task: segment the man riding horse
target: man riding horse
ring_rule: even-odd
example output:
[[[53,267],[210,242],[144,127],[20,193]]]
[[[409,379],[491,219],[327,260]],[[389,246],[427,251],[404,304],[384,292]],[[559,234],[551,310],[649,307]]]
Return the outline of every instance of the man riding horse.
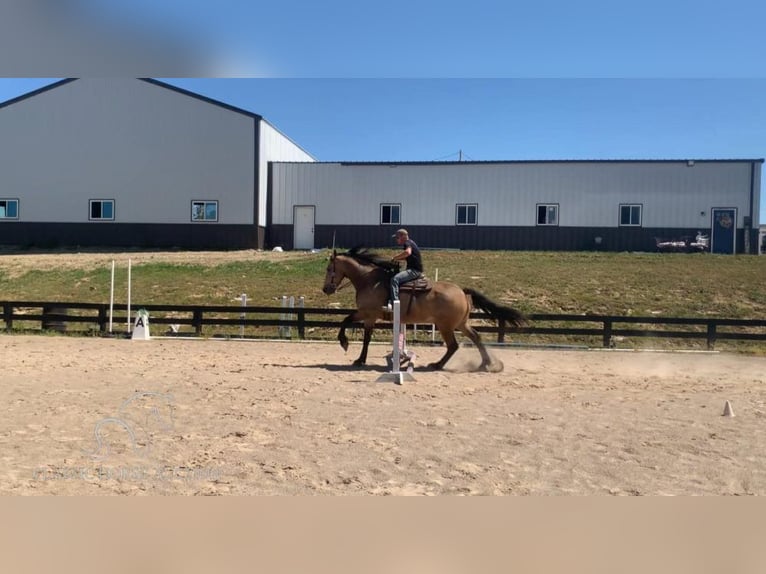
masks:
[[[414,280],[422,276],[423,272],[422,260],[419,248],[415,242],[409,238],[408,230],[404,229],[400,229],[391,237],[396,239],[397,244],[402,246],[402,251],[391,259],[395,262],[405,260],[407,265],[406,269],[396,274],[391,278],[390,285],[390,300],[387,305],[382,308],[386,311],[391,312],[393,307],[393,302],[399,300],[399,289],[400,285]]]
[[[459,348],[454,331],[462,331],[477,348],[482,358],[480,369],[490,370],[492,361],[478,333],[469,325],[470,313],[473,306],[484,311],[490,318],[501,321],[512,327],[522,327],[526,322],[523,314],[517,310],[494,302],[479,292],[468,288],[464,289],[451,282],[439,281],[430,285],[425,289],[404,294],[405,302],[401,310],[401,322],[415,324],[433,324],[444,340],[446,349],[442,358],[428,366],[433,369],[441,369]],[[386,313],[381,307],[389,296],[390,275],[395,272],[398,264],[388,258],[381,257],[359,246],[345,253],[338,253],[334,250],[328,262],[322,291],[329,295],[341,289],[343,280],[347,279],[355,287],[357,308],[341,322],[338,339],[344,350],[348,350],[348,340],[344,332],[355,323],[361,321],[364,325],[362,352],[353,364],[364,365],[367,359],[368,349],[376,322],[385,318]],[[403,259],[407,257],[406,246],[397,257]],[[493,366],[502,368],[502,363]]]

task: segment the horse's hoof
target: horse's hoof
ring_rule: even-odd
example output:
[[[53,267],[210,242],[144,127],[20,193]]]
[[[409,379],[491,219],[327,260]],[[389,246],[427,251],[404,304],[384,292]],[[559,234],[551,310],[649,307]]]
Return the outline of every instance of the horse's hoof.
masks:
[[[344,351],[345,352],[347,352],[349,346],[348,341],[340,341],[340,345]]]
[[[366,362],[360,359],[358,359],[353,362],[353,365],[358,367],[360,366],[364,366]]]
[[[429,363],[426,368],[430,370],[441,370],[443,366],[444,365],[442,365],[438,363]]]

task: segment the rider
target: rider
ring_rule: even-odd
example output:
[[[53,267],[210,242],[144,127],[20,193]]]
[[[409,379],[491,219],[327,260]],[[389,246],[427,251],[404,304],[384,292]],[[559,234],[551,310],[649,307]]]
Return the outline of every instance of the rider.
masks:
[[[391,312],[393,307],[392,302],[399,300],[399,286],[404,283],[412,281],[418,278],[422,275],[423,271],[422,261],[420,251],[416,243],[410,239],[407,229],[400,229],[391,237],[396,239],[396,243],[402,246],[402,251],[392,258],[392,261],[406,260],[407,268],[392,277],[390,287],[391,301],[383,309]]]

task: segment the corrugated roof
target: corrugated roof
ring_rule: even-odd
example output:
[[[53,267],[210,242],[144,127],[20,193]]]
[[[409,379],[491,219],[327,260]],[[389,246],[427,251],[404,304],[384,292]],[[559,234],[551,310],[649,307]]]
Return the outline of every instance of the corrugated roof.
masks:
[[[196,93],[150,78],[137,78],[137,80],[143,81],[205,102],[232,111],[257,119],[263,119],[260,115],[254,113]],[[6,107],[21,101],[23,101],[45,92],[49,91],[78,80],[80,78],[68,78],[53,83],[33,91],[0,103],[0,108]]]
[[[467,161],[321,161],[313,162],[319,164],[353,166],[397,166],[462,165],[522,164],[581,163],[710,163],[764,163],[764,158],[746,159],[697,159],[686,158],[682,159],[554,159],[548,160],[544,159],[536,160],[489,160],[479,161],[475,160]],[[295,161],[280,161],[275,163],[304,163]]]

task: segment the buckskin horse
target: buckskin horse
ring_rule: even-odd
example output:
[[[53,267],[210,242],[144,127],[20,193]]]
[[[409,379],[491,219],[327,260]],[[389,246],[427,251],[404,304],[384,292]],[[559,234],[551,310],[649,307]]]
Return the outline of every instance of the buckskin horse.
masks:
[[[490,370],[492,361],[479,335],[469,324],[469,314],[473,307],[480,309],[496,320],[506,321],[511,327],[522,327],[527,321],[521,312],[494,302],[476,290],[462,288],[451,282],[441,281],[431,283],[425,288],[413,290],[412,282],[403,284],[400,289],[401,323],[434,324],[446,345],[446,351],[441,359],[428,365],[429,369],[441,370],[459,347],[455,335],[458,330],[467,336],[478,349],[482,360],[479,369]],[[363,248],[355,248],[345,253],[339,254],[334,250],[329,260],[324,281],[323,292],[329,295],[341,288],[341,283],[346,277],[355,288],[357,309],[342,321],[338,339],[344,351],[348,351],[348,340],[345,333],[347,327],[356,322],[362,322],[364,326],[363,348],[360,355],[353,363],[358,366],[366,364],[368,349],[376,321],[391,317],[391,313],[384,310],[383,305],[388,301],[391,274],[399,270],[398,264]]]

